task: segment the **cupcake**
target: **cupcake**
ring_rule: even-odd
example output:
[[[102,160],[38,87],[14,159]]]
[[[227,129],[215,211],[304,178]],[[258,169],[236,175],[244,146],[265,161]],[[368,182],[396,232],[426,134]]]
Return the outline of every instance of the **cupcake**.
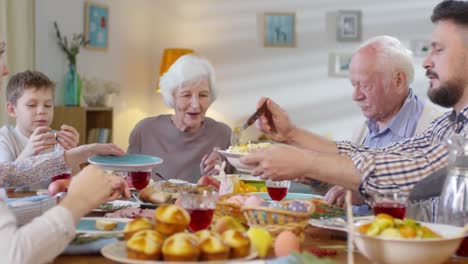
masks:
[[[178,232],[184,231],[190,222],[190,216],[186,210],[179,206],[171,204],[165,204],[157,208],[155,212],[155,230],[166,236],[169,236]]]
[[[206,238],[209,237],[213,236],[217,236],[219,235],[209,230],[205,229],[203,230],[197,231],[195,234],[195,235],[198,239],[199,243],[200,242]]]
[[[153,228],[153,224],[149,219],[142,217],[141,218],[137,218],[127,223],[123,231],[125,240],[127,240],[131,238],[133,234],[134,234],[139,231],[144,230],[152,230]]]
[[[222,238],[227,244],[231,249],[230,258],[242,258],[248,256],[250,253],[250,240],[246,233],[236,230],[231,229],[226,231],[222,234]]]
[[[200,242],[199,246],[201,253],[201,255],[200,260],[205,261],[223,260],[227,260],[229,257],[230,252],[230,248],[220,237],[216,236],[213,235],[205,238]]]
[[[197,261],[200,255],[200,251],[198,243],[198,239],[194,235],[186,233],[176,233],[165,240],[162,247],[162,251],[163,257],[165,261]]]
[[[126,245],[126,249],[128,258],[132,259],[149,260],[156,260],[160,259],[161,253],[161,249],[164,239],[162,235],[157,232],[153,230],[143,230],[137,232],[127,241]]]

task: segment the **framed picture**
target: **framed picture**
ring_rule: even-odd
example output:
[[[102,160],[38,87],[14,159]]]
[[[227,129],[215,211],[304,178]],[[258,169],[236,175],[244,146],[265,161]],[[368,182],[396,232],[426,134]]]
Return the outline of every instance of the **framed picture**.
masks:
[[[428,40],[410,40],[410,48],[413,53],[414,56],[417,57],[424,57],[428,55],[430,48],[430,41]]]
[[[337,20],[337,41],[361,41],[361,30],[362,25],[361,16],[361,10],[345,10],[341,11],[338,11]]]
[[[264,47],[296,47],[295,19],[295,13],[264,13]]]
[[[109,43],[108,35],[109,27],[109,7],[105,5],[90,2],[86,2],[85,7],[85,38],[86,42],[85,47],[90,49],[103,50],[107,50]]]
[[[329,76],[336,77],[349,77],[349,65],[351,60],[352,54],[353,53],[330,53],[329,56]]]

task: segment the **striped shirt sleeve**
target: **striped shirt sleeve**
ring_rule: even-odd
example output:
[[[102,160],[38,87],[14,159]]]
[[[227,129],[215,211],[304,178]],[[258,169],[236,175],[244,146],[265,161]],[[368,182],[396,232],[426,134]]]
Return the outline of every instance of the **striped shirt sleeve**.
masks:
[[[441,168],[447,164],[448,160],[448,153],[447,148],[444,142],[452,133],[447,114],[436,120],[421,135],[393,144],[386,148],[371,149],[353,145],[349,142],[337,142],[337,147],[340,154],[349,156],[361,175],[362,179],[359,191],[366,197],[376,192],[392,192],[396,191],[409,192],[417,182],[431,173]]]

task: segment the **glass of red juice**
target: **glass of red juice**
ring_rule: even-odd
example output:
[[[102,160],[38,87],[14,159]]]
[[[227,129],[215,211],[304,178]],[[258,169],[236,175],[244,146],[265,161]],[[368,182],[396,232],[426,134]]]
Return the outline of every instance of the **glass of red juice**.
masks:
[[[188,227],[191,232],[196,232],[205,229],[209,227],[211,223],[216,205],[218,194],[216,191],[202,190],[189,190],[180,193],[181,204],[184,209],[190,214],[191,219]]]
[[[151,169],[147,170],[139,171],[132,171],[128,172],[127,181],[130,181],[131,184],[135,189],[140,190],[144,189],[148,184],[151,177]]]
[[[383,213],[390,215],[395,218],[403,219],[405,216],[408,198],[408,193],[393,192],[395,193],[377,193],[372,196],[373,201],[372,205],[373,207],[374,215],[377,215]]]
[[[290,181],[286,180],[282,181],[277,181],[267,180],[266,183],[268,193],[271,199],[275,201],[280,201],[285,198],[288,192],[290,185]]]

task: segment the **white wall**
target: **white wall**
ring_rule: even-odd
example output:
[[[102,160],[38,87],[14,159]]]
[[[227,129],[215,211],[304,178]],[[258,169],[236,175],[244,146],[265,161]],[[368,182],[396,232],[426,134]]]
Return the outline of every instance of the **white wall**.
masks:
[[[163,49],[169,47],[190,47],[210,59],[216,69],[218,86],[221,91],[219,98],[209,110],[208,115],[232,125],[239,125],[255,108],[257,100],[262,96],[272,97],[289,112],[293,121],[308,129],[340,139],[349,138],[354,124],[360,117],[359,110],[350,99],[352,88],[346,78],[329,78],[328,73],[328,53],[333,52],[352,52],[359,43],[335,42],[335,18],[337,10],[358,9],[363,12],[363,40],[382,34],[392,35],[407,43],[412,39],[429,39],[432,25],[428,19],[437,0],[396,0],[392,1],[354,0],[254,0],[250,1],[206,0],[189,1],[179,0],[115,0],[111,1],[99,0],[110,6],[110,46],[106,53],[82,49],[78,58],[78,70],[84,76],[94,76],[119,82],[125,89],[116,102],[114,121],[114,142],[126,148],[129,132],[140,119],[146,116],[169,112],[154,89]],[[36,66],[54,79],[61,80],[66,71],[66,60],[55,43],[52,22],[57,19],[64,35],[83,31],[84,0],[36,0]],[[263,48],[262,20],[264,12],[296,12],[297,48]],[[418,94],[424,96],[427,84],[418,58],[416,79],[413,86]]]

